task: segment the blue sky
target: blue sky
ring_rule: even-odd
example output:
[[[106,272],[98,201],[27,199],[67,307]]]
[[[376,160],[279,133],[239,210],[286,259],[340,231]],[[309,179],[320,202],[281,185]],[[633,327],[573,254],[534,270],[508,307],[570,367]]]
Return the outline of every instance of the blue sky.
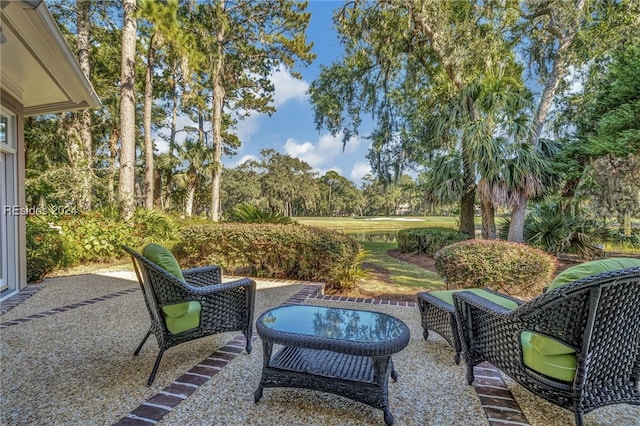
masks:
[[[224,167],[234,167],[248,159],[258,159],[260,149],[269,148],[302,160],[309,164],[321,175],[330,170],[335,171],[359,184],[362,177],[370,171],[369,161],[365,158],[369,145],[368,140],[353,138],[346,145],[343,152],[342,135],[333,136],[325,129],[317,130],[314,121],[313,109],[307,91],[310,84],[318,77],[321,64],[328,66],[333,62],[341,58],[342,50],[333,27],[332,16],[334,10],[345,3],[342,1],[309,1],[308,10],[312,13],[306,39],[314,44],[312,51],[318,56],[308,67],[299,66],[295,69],[302,74],[303,80],[295,80],[285,68],[273,73],[272,80],[276,88],[275,103],[277,110],[271,117],[265,114],[254,114],[238,123],[237,133],[242,143],[236,156],[223,158]],[[361,129],[361,134],[366,136],[369,130],[366,123]]]

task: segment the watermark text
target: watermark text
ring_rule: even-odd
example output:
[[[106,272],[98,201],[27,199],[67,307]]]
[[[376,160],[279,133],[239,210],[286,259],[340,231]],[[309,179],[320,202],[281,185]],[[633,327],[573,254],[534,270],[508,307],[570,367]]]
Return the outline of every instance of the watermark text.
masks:
[[[22,207],[17,205],[5,205],[3,208],[3,214],[7,216],[31,216],[35,215],[39,216],[50,215],[74,215],[80,212],[73,206],[48,206],[44,207],[42,206]]]

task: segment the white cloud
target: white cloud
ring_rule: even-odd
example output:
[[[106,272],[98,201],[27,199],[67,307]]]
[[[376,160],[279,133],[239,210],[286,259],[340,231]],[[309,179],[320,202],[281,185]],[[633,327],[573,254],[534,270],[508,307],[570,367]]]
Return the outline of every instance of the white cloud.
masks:
[[[270,79],[275,88],[274,99],[274,105],[278,107],[291,100],[296,100],[300,102],[306,102],[308,99],[308,94],[309,84],[307,81],[294,78],[288,69],[281,65],[278,69],[271,74]]]
[[[251,136],[257,133],[260,129],[261,122],[263,117],[267,117],[267,114],[255,113],[250,113],[248,116],[238,121],[235,127],[235,133],[243,144],[251,140]]]
[[[250,160],[256,161],[258,160],[256,156],[251,154],[248,154],[243,156],[235,163],[234,167],[240,166],[241,165],[248,161],[252,161]]]
[[[362,179],[365,175],[370,174],[372,171],[371,167],[369,163],[361,162],[359,162],[354,164],[350,175],[350,178],[354,180],[358,180]]]
[[[351,138],[343,149],[342,134],[334,136],[327,133],[319,137],[318,141],[313,143],[309,141],[299,142],[292,138],[287,139],[283,147],[286,154],[304,161],[313,167],[319,169],[323,166],[328,166],[332,164],[333,160],[337,157],[346,153],[354,153],[358,147],[360,140],[356,137]],[[326,169],[331,171],[331,168]]]

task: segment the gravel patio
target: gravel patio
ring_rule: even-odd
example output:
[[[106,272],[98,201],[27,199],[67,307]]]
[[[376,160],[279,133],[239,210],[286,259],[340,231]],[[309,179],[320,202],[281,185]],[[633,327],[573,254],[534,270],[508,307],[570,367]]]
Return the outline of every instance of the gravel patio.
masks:
[[[53,278],[32,286],[12,300],[3,302],[0,318],[1,368],[1,424],[6,425],[214,425],[384,425],[381,411],[339,396],[301,389],[266,389],[260,403],[254,404],[253,395],[259,381],[262,362],[262,344],[254,333],[254,352],[246,355],[242,334],[226,333],[183,344],[166,351],[153,386],[145,384],[157,353],[155,340],[150,338],[137,358],[131,354],[148,328],[148,315],[133,272],[124,271]],[[400,379],[389,384],[389,398],[396,425],[565,425],[573,423],[573,414],[532,395],[488,365],[480,369],[476,386],[466,386],[464,367],[453,364],[453,350],[437,334],[427,342],[423,341],[418,309],[414,304],[323,296],[319,284],[290,281],[258,281],[255,317],[266,310],[286,302],[378,310],[398,317],[409,326],[411,337],[408,347],[393,357]],[[640,418],[640,407],[620,405],[601,408],[585,416],[586,425],[637,425]]]

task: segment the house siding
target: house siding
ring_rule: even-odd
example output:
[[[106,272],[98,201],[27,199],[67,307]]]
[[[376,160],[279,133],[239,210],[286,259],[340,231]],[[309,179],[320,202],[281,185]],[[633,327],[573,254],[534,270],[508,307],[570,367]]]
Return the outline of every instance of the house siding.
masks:
[[[24,122],[23,105],[10,95],[0,88],[0,104],[5,108],[16,116],[16,136],[17,140],[16,151],[16,169],[17,205],[22,206],[26,206],[25,182],[25,153],[24,130]],[[14,242],[16,250],[17,268],[16,275],[18,282],[16,288],[21,289],[27,285],[26,260],[26,217],[20,214],[17,218],[17,241]]]

